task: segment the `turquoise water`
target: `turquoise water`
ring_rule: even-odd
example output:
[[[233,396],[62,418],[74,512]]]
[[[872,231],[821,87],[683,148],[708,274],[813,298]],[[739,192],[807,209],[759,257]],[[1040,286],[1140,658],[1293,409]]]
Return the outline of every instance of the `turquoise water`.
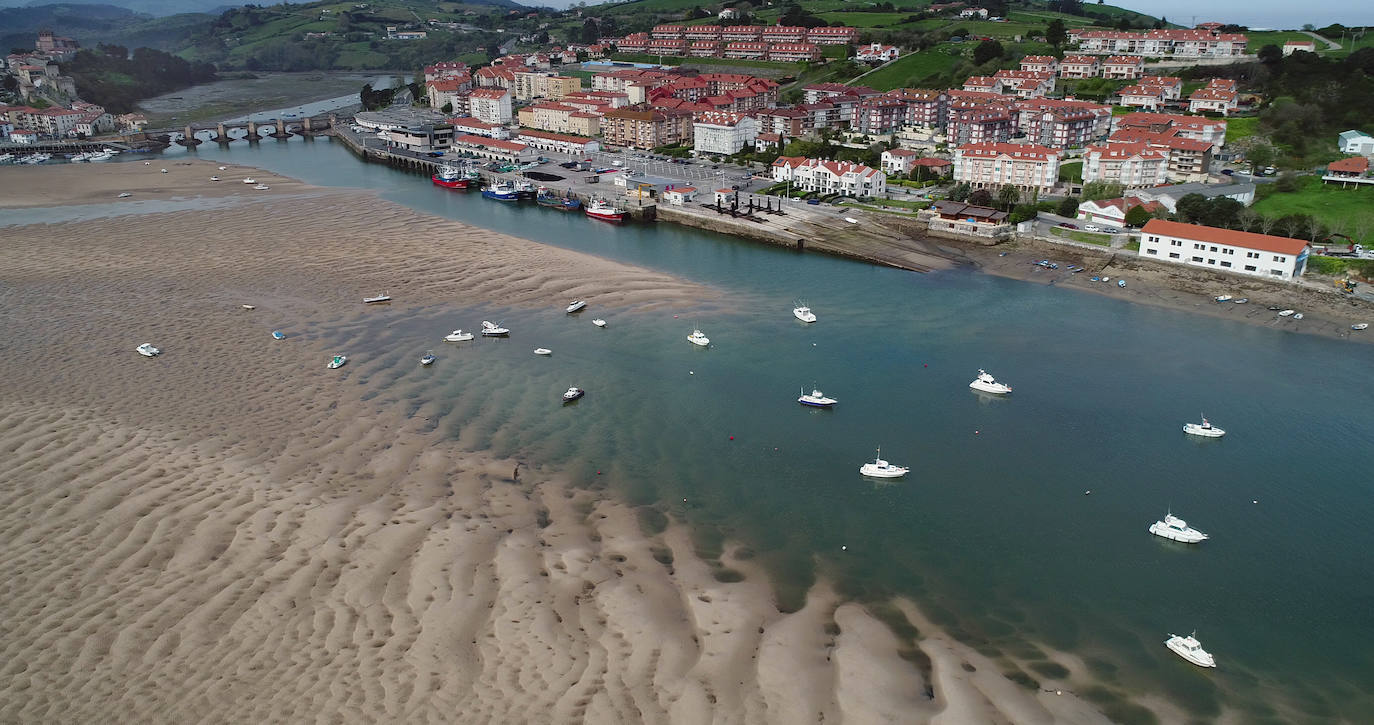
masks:
[[[1374,719],[1374,652],[1370,456],[1374,451],[1374,393],[1367,382],[1374,349],[964,271],[922,275],[774,248],[669,225],[612,226],[528,205],[499,204],[433,187],[425,178],[363,163],[329,140],[296,140],[193,151],[204,158],[254,165],[317,184],[365,187],[418,210],[675,274],[720,289],[720,297],[699,308],[629,312],[590,305],[579,317],[553,310],[425,309],[403,322],[365,331],[396,377],[381,402],[408,407],[465,444],[567,470],[584,486],[603,487],[642,507],[647,526],[665,512],[692,522],[708,559],[721,536],[744,545],[775,572],[780,603],[788,608],[821,571],[855,597],[909,594],[942,626],[985,651],[1031,662],[1026,678],[1052,671],[1041,649],[1064,649],[1084,658],[1096,687],[1086,692],[1122,721],[1138,718],[1121,696],[1153,692],[1204,718],[1226,707],[1242,710],[1245,723]],[[1199,671],[1163,648],[1167,633],[1194,630],[1220,663],[1217,671]],[[1150,536],[1145,529],[1169,508],[1213,537],[1190,548]],[[856,473],[877,447],[913,473],[899,483],[874,483]],[[514,330],[512,339],[447,345],[441,335],[497,318]],[[980,366],[1017,388],[1011,398],[990,399],[966,388]],[[1222,440],[1195,440],[1180,431],[1201,412],[1231,432]],[[833,411],[805,409],[794,402],[801,387],[815,384],[841,402]],[[803,326],[789,312],[798,297],[814,308],[821,321]],[[557,401],[569,384],[588,389],[586,399],[564,408]],[[709,350],[685,342],[694,323],[713,339]],[[414,359],[431,347],[441,357],[433,369],[420,369]],[[551,359],[529,354],[536,345],[554,349]],[[589,324],[600,315],[611,323],[604,331]]]

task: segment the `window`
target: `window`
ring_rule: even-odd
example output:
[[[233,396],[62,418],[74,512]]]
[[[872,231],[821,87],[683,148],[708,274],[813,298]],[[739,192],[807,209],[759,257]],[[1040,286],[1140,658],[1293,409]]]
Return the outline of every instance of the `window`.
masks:
[[[1282,256],[1275,255],[1273,258],[1274,263],[1275,262],[1286,262],[1286,257]]]
[[[1203,262],[1203,258],[1199,256],[1192,256],[1191,261],[1199,263]]]
[[[1274,270],[1270,270],[1271,275],[1278,276],[1282,277],[1285,273],[1281,270],[1276,269]]]
[[[1221,266],[1229,268],[1232,267],[1232,263],[1228,261],[1221,261]]]
[[[1222,253],[1226,255],[1233,255],[1235,250],[1231,249],[1227,248],[1229,249],[1224,249],[1223,248]]]
[[[1173,246],[1182,246],[1182,241],[1178,240],[1173,240],[1169,243]]]
[[[1180,254],[1178,253],[1171,253],[1173,252],[1169,253],[1169,257],[1172,259],[1176,259],[1180,258]]]
[[[1245,265],[1244,268],[1245,271],[1253,272],[1256,271],[1256,266],[1252,265]]]
[[[1157,250],[1150,248],[1151,249],[1147,249],[1147,254],[1150,255],[1157,255]]]
[[[1258,259],[1260,255],[1256,252],[1247,252],[1246,256],[1249,258]]]
[[[1214,265],[1216,264],[1216,260],[1214,259],[1208,259],[1207,262],[1210,265]]]
[[[1211,246],[1209,250],[1210,251],[1214,253],[1218,251],[1218,248],[1215,246]]]
[[[1194,243],[1193,248],[1195,250],[1201,250],[1205,248],[1205,245]]]

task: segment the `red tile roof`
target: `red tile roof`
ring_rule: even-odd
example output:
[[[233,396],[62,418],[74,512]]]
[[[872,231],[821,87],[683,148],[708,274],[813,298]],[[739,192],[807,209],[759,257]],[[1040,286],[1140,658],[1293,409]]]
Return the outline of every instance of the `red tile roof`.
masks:
[[[1282,254],[1298,255],[1307,246],[1307,242],[1300,240],[1248,232],[1183,223],[1157,219],[1152,219],[1141,229],[1144,234],[1155,234]]]
[[[1356,156],[1328,163],[1327,172],[1359,173],[1361,174],[1369,170],[1369,162],[1368,158],[1361,156]]]

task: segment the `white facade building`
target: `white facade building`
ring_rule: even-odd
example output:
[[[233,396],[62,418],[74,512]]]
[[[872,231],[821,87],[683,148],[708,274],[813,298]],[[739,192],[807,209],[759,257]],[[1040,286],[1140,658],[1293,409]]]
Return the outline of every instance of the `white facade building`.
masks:
[[[890,175],[892,174],[905,175],[910,172],[913,163],[918,157],[918,153],[909,149],[898,148],[883,151],[881,155],[881,164],[883,171]]]
[[[1139,255],[1144,258],[1237,273],[1287,280],[1303,275],[1310,249],[1305,241],[1261,234],[1153,219],[1142,228]]]
[[[511,96],[509,90],[497,88],[479,88],[472,91],[469,97],[470,114],[480,120],[496,124],[506,124],[513,120]]]
[[[892,46],[886,46],[880,43],[872,43],[869,45],[861,48],[856,51],[853,59],[860,62],[888,62],[896,59],[900,54],[899,48]]]
[[[957,182],[967,182],[974,188],[996,188],[1005,185],[1012,185],[1024,191],[1050,192],[1057,182],[1061,155],[1060,150],[1028,144],[990,143],[986,144],[968,144],[956,148],[953,161],[953,179]]]
[[[830,161],[797,157],[779,157],[773,164],[773,179],[780,182],[791,181],[794,187],[822,194],[838,194],[857,197],[882,196],[886,191],[886,176],[880,171],[864,165],[845,161]]]
[[[728,156],[737,153],[747,145],[751,147],[758,134],[758,122],[752,117],[734,113],[709,111],[697,115],[693,125],[693,149],[695,155],[700,156],[705,154],[724,155]]]
[[[1347,154],[1374,155],[1374,138],[1363,132],[1356,130],[1350,130],[1338,134],[1338,143],[1341,152]]]
[[[1126,188],[1149,187],[1166,184],[1169,154],[1167,149],[1154,148],[1142,142],[1138,143],[1112,143],[1104,145],[1086,147],[1083,158],[1082,177],[1084,182],[1102,181],[1120,183]]]

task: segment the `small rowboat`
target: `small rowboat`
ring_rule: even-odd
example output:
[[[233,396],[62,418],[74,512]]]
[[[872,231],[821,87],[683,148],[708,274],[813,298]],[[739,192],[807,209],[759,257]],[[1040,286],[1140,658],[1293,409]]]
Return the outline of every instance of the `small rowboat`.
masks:
[[[247,304],[243,304],[242,303],[241,308],[245,310],[253,310],[255,309],[255,305]]]
[[[1364,330],[1368,328],[1368,323],[1359,323],[1357,324],[1351,325],[1351,330],[1357,331]]]

